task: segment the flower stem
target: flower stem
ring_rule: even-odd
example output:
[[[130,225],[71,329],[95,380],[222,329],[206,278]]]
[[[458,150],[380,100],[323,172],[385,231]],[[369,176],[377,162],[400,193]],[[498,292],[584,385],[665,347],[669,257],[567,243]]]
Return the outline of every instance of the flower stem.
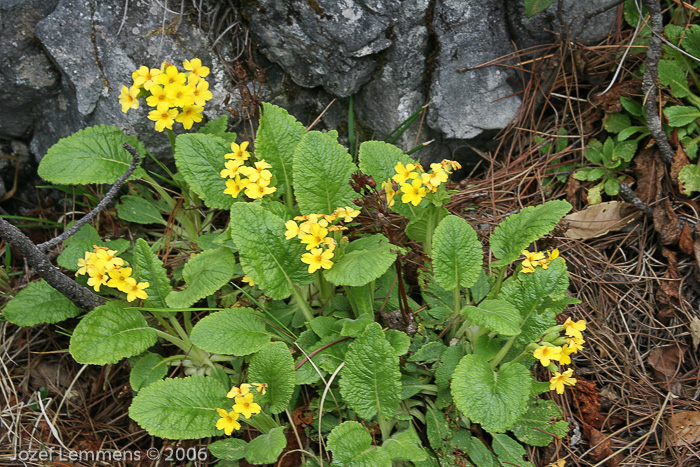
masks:
[[[314,317],[313,313],[307,302],[303,297],[301,291],[297,285],[291,284],[291,291],[294,298],[301,309],[307,322],[312,321]]]

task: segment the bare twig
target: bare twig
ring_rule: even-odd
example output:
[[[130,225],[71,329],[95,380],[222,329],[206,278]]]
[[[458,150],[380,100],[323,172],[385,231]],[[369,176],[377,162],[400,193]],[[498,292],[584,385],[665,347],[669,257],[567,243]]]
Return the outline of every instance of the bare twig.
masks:
[[[653,217],[653,210],[650,206],[643,202],[625,182],[620,182],[620,188],[619,193],[622,198],[627,202],[631,203],[635,208],[642,212],[649,217]]]
[[[658,90],[656,83],[658,79],[658,63],[661,56],[662,44],[662,40],[660,36],[663,32],[663,20],[659,0],[642,0],[649,10],[650,20],[650,28],[652,32],[647,54],[647,66],[643,76],[642,90],[646,99],[645,107],[647,116],[647,125],[651,134],[654,138],[664,161],[670,165],[673,161],[673,156],[674,152],[662,127],[658,106],[657,94]]]
[[[88,222],[103,210],[113,199],[123,184],[131,175],[135,170],[140,160],[140,156],[136,150],[126,142],[123,146],[132,156],[132,162],[127,170],[115,183],[105,195],[95,208],[79,220],[75,222],[73,226],[58,236],[37,246],[39,250],[45,252],[49,249],[59,244],[76,233]]]

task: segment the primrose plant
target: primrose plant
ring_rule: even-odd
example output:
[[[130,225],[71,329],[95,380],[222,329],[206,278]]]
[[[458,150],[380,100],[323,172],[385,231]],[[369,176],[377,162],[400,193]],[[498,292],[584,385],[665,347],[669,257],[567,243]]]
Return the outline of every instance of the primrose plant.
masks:
[[[70,338],[70,353],[80,364],[107,365],[129,358],[134,396],[128,415],[151,435],[172,439],[223,438],[209,445],[210,453],[224,460],[263,464],[275,462],[287,448],[287,431],[308,442],[300,462],[306,465],[528,465],[523,445],[544,446],[567,433],[568,426],[555,402],[544,394],[576,384],[570,357],[582,349],[585,321],[555,318],[577,300],[568,297],[569,278],[566,263],[558,251],[529,251],[533,242],[550,233],[572,206],[560,199],[524,209],[500,222],[488,239],[487,252],[468,221],[447,211],[449,174],[460,167],[455,161],[433,162],[427,170],[396,147],[381,141],[366,141],[359,148],[359,167],[333,132],[308,131],[283,109],[264,102],[255,141],[236,141],[224,117],[175,136],[171,126],[178,121],[188,130],[198,121],[207,98],[206,70],[197,59],[186,62],[182,73],[174,65],[136,70],[133,84],[119,97],[124,111],[135,111],[145,98],[156,130],[170,133],[177,173],[165,178],[137,167],[117,209],[122,220],[132,223],[133,240],[104,241],[89,223],[65,241],[57,264],[76,273],[75,279],[101,295],[101,304],[82,315]],[[147,149],[135,138],[114,127],[96,125],[57,142],[42,160],[39,174],[51,183],[72,185],[114,183]],[[81,309],[42,279],[16,294],[3,310],[7,320],[22,326],[56,322],[81,315]],[[541,383],[532,374],[541,364],[551,376]],[[164,224],[167,215],[168,235],[138,225]],[[301,410],[311,422],[301,425],[291,413]]]

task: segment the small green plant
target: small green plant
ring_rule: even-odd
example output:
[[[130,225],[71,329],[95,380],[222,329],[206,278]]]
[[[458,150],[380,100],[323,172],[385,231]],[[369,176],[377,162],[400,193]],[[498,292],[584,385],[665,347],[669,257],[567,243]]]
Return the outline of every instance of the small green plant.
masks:
[[[459,165],[452,161],[431,164],[429,171],[393,145],[377,141],[364,141],[358,148],[358,165],[338,141],[336,132],[309,131],[283,109],[264,102],[256,141],[236,143],[223,119],[208,123],[194,133],[170,134],[178,173],[163,182],[182,190],[175,195],[139,166],[131,177],[130,195],[123,196],[117,210],[123,221],[161,225],[167,209],[187,203],[190,208],[168,216],[172,235],[184,237],[176,246],[186,260],[184,267],[167,268],[158,252],[165,247],[163,235],[137,230],[134,243],[121,238],[106,243],[89,223],[65,241],[58,263],[102,295],[102,303],[83,315],[71,335],[70,352],[78,363],[107,366],[128,358],[132,364],[130,383],[135,393],[128,415],[151,435],[175,440],[231,435],[208,446],[212,454],[222,459],[260,464],[276,462],[288,444],[285,430],[305,429],[290,422],[293,410],[305,410],[313,421],[306,429],[308,438],[320,441],[318,451],[306,446],[304,465],[454,465],[470,461],[477,465],[526,465],[524,444],[544,446],[567,433],[568,425],[554,401],[538,396],[576,384],[570,356],[582,349],[585,321],[555,320],[575,300],[568,296],[569,278],[566,263],[557,250],[542,253],[527,248],[552,231],[572,206],[560,199],[520,210],[500,223],[488,240],[488,252],[467,220],[448,213],[448,177]],[[58,142],[41,162],[40,175],[54,184],[114,183],[145,149],[138,140],[111,126],[90,127]],[[28,286],[7,303],[3,316],[21,326],[58,322],[82,313],[74,303],[43,280]],[[154,86],[121,94],[126,110],[136,108],[133,99],[155,96]],[[423,253],[417,280],[404,272],[407,259]],[[187,107],[170,101],[161,104],[175,123]],[[542,383],[533,376],[533,365],[544,365],[552,375]],[[248,440],[236,436],[244,422],[259,434]],[[472,436],[472,423],[490,434],[491,446],[485,446],[483,436]],[[392,222],[397,214],[409,220],[401,232]],[[170,353],[162,356],[149,350],[159,341]],[[416,425],[426,434],[419,438]]]
[[[620,184],[627,176],[620,173],[629,166],[631,159],[635,153],[629,151],[630,146],[624,142],[618,142],[614,137],[608,137],[604,144],[595,139],[591,140],[584,152],[586,159],[597,166],[579,169],[574,174],[574,179],[591,182],[600,181],[588,190],[587,200],[591,204],[601,203],[603,190],[609,196],[616,196],[619,192]]]

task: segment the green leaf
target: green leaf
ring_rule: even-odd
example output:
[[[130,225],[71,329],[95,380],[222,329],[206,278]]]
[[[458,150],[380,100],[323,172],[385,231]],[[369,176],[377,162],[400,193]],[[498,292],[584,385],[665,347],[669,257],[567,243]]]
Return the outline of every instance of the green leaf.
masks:
[[[435,382],[440,390],[448,388],[454,371],[457,365],[461,359],[464,353],[460,345],[457,345],[446,348],[441,357],[435,373]]]
[[[432,231],[434,231],[436,227],[445,217],[449,215],[449,211],[442,206],[436,206],[430,202],[425,208],[421,208],[417,217],[413,218],[406,226],[405,231],[406,235],[411,239],[418,242],[424,242],[426,238],[428,223],[429,218],[432,216]],[[396,204],[404,204],[398,202]]]
[[[533,273],[520,274],[515,278],[509,279],[504,282],[498,297],[511,303],[519,310],[522,318],[535,311],[544,312],[544,309],[540,309],[543,301],[547,296],[556,299],[565,298],[569,285],[569,276],[566,264],[562,258],[557,258],[551,261],[547,269],[537,267]]]
[[[663,84],[671,87],[671,92],[675,97],[680,98],[687,97],[690,93],[688,78],[678,62],[673,60],[660,60],[658,64],[658,73],[659,81]]]
[[[431,447],[435,450],[440,450],[444,448],[453,434],[443,412],[429,407],[426,412],[426,436]]]
[[[227,438],[209,444],[208,449],[214,456],[220,459],[232,461],[236,461],[244,458],[247,444],[247,442],[239,438]]]
[[[391,346],[385,338],[381,326],[377,323],[373,323],[367,326],[362,335],[349,345],[348,351],[345,356],[345,365],[341,371],[340,387],[341,395],[350,408],[356,412],[361,417],[369,419],[378,413],[388,419],[393,418],[399,404],[401,387],[399,365],[399,360]]]
[[[640,133],[643,135],[648,134],[649,132],[648,128],[644,126],[631,126],[621,131],[618,135],[618,141],[623,141],[629,138],[635,134]],[[636,142],[635,145],[636,147]]]
[[[434,363],[439,360],[441,356],[447,347],[440,341],[433,341],[425,344],[408,358],[407,361],[412,362]]]
[[[337,207],[354,206],[353,199],[358,195],[349,185],[351,174],[357,170],[349,153],[332,135],[315,131],[304,134],[294,153],[293,172],[293,179],[295,194],[301,213],[305,215],[313,213],[322,214],[331,214]]]
[[[689,196],[694,192],[700,191],[700,164],[688,164],[683,167],[679,173],[678,178],[682,188],[683,193]]]
[[[604,124],[606,131],[613,133],[619,133],[632,125],[629,116],[620,112],[612,113],[606,114],[604,120]]]
[[[466,355],[459,363],[454,373],[451,386],[453,398],[458,409],[473,421],[481,424],[484,430],[493,433],[504,432],[512,428],[526,410],[532,382],[532,378],[527,368],[517,363],[508,363],[502,364],[497,372],[492,369],[487,360],[477,355]]]
[[[604,189],[607,195],[611,196],[615,196],[619,194],[620,184],[616,177],[612,176],[614,177],[609,177],[605,179],[604,184]]]
[[[408,352],[410,345],[410,338],[405,332],[397,330],[391,329],[385,330],[385,337],[395,351],[396,356],[400,356],[404,355]]]
[[[511,430],[516,437],[522,442],[530,445],[543,447],[549,445],[555,438],[563,438],[567,434],[569,427],[567,422],[563,420],[560,409],[553,400],[531,399],[530,404],[527,411]]]
[[[469,456],[476,466],[481,467],[505,467],[499,463],[495,456],[482,441],[475,437],[472,437],[470,441],[470,445],[468,450]],[[506,463],[507,467],[509,467]]]
[[[86,251],[93,251],[93,245],[104,246],[117,251],[119,255],[124,252],[131,244],[125,239],[119,239],[109,242],[104,242],[96,230],[90,224],[86,224],[75,234],[70,238],[64,242],[65,248],[57,259],[57,263],[64,268],[76,272],[79,268],[77,264],[78,259],[83,258]]]
[[[545,10],[551,6],[554,0],[525,0],[524,4],[525,6],[526,13],[527,19]]]
[[[163,218],[158,208],[148,201],[140,197],[127,195],[120,197],[120,203],[116,205],[118,214],[120,218],[129,222],[141,224],[158,224],[167,225],[167,223]]]
[[[284,433],[285,427],[282,426],[271,429],[268,433],[260,434],[255,438],[249,442],[245,448],[245,458],[251,464],[257,465],[274,463],[287,445],[286,437]]]
[[[36,282],[30,283],[15,295],[6,305],[2,313],[8,321],[19,326],[32,326],[44,323],[56,323],[80,314],[81,310],[66,297],[43,280]]]
[[[683,26],[683,29],[688,28],[684,32],[685,36],[683,41],[681,44],[683,49],[687,52],[695,57],[700,57],[700,26],[696,24],[690,24],[692,25]]]
[[[135,396],[129,409],[129,416],[151,435],[171,439],[196,439],[220,435],[223,431],[215,429],[219,417],[216,409],[231,407],[231,402],[226,397],[220,382],[215,379],[202,376],[191,376],[184,378],[169,378],[155,382],[144,388]]]
[[[476,282],[482,269],[483,255],[482,246],[474,229],[464,219],[451,215],[444,218],[435,230],[433,241],[433,265],[436,282],[447,291],[459,286],[466,287],[472,287]]]
[[[492,253],[498,260],[491,264],[491,266],[505,266],[518,259],[521,255],[522,250],[526,249],[531,243],[552,231],[564,215],[570,211],[572,207],[568,202],[561,200],[553,200],[538,206],[526,207],[519,212],[508,217],[497,226],[490,239]]]
[[[237,136],[236,133],[226,131],[228,128],[228,115],[223,115],[218,118],[211,120],[202,126],[196,133],[207,134],[219,137],[223,139],[229,144],[236,141]]]
[[[328,449],[332,451],[333,455],[333,465],[344,467],[391,467],[392,463],[389,453],[372,445],[372,437],[366,431],[361,424],[355,421],[346,421],[334,428],[328,436]]]
[[[136,276],[140,281],[149,283],[148,294],[148,299],[145,300],[146,307],[163,308],[167,307],[165,299],[172,291],[169,278],[162,262],[152,250],[145,240],[138,238],[134,248],[134,259]]]
[[[587,200],[589,204],[593,205],[601,203],[602,201],[603,182],[601,182],[596,185],[590,188],[589,189],[587,195]]]
[[[336,285],[360,287],[380,277],[396,262],[397,253],[391,249],[395,249],[383,235],[377,234],[372,236],[353,241],[346,248],[345,255],[330,269],[324,271],[324,276],[331,283]]]
[[[643,119],[645,114],[644,110],[641,104],[637,101],[633,99],[623,96],[621,96],[620,99],[621,104],[625,110],[631,114],[631,115],[640,119]]]
[[[199,321],[192,330],[191,335],[192,343],[204,351],[220,354],[242,356],[254,353],[265,347],[270,342],[270,336],[261,315],[250,308],[241,307],[228,309],[210,314]]]
[[[403,431],[398,432],[394,434],[387,440],[383,442],[382,449],[388,453],[392,460],[416,461],[420,461],[427,458],[427,454],[421,445],[421,441],[413,429],[410,428]]]
[[[523,460],[523,457],[527,454],[524,447],[507,435],[503,434],[492,433],[492,447],[502,465],[516,465],[522,467],[535,467],[532,463]]]
[[[273,342],[265,346],[252,357],[248,371],[248,382],[267,383],[268,387],[266,395],[262,396],[262,401],[269,402],[269,411],[274,414],[282,412],[286,409],[291,399],[296,384],[295,377],[294,360],[287,346],[282,342]]]
[[[238,247],[241,264],[246,274],[254,280],[268,297],[276,300],[285,299],[291,295],[291,286],[296,285],[304,285],[313,281],[314,275],[308,273],[308,266],[299,259],[305,251],[304,245],[297,241],[290,241],[285,239],[285,231],[284,220],[266,211],[255,203],[238,203],[231,208],[230,230],[231,237]]]
[[[581,181],[588,181],[590,173],[595,169],[588,168],[584,168],[582,169],[578,169],[573,175],[574,179]]]
[[[82,129],[68,137],[61,139],[49,149],[39,165],[38,174],[43,179],[56,184],[74,185],[79,184],[112,184],[126,172],[132,161],[132,156],[122,145],[127,142],[141,154],[145,154],[145,147],[134,137],[125,135],[119,128],[112,126],[99,125]],[[137,168],[131,178],[139,178],[144,174],[143,169]]]
[[[188,308],[198,301],[214,293],[231,280],[234,274],[235,257],[230,249],[223,247],[213,250],[207,250],[192,257],[185,266],[183,270],[183,277],[188,287],[181,291],[172,291],[166,298],[167,305],[172,308]]]
[[[595,181],[601,178],[606,174],[610,172],[606,169],[602,168],[593,168],[588,171],[587,177],[587,181]]]
[[[267,103],[262,103],[262,114],[259,120],[260,124],[256,136],[255,145],[256,157],[260,160],[264,159],[272,166],[270,170],[275,176],[281,188],[291,187],[293,179],[293,154],[302,137],[306,132],[305,127],[286,111],[280,107]],[[293,196],[290,192],[287,196]]]
[[[104,365],[118,362],[123,358],[140,354],[156,343],[156,330],[148,326],[141,312],[136,309],[129,309],[126,303],[112,301],[96,308],[83,317],[76,327],[71,337],[69,350],[71,354],[78,363],[87,364]]]
[[[629,140],[616,143],[613,152],[613,160],[623,160],[626,162],[630,162],[635,155],[636,155],[638,144],[637,140]]]
[[[179,172],[188,184],[189,188],[197,194],[209,208],[224,209],[230,208],[236,201],[232,196],[223,193],[226,188],[225,179],[220,176],[220,172],[224,169],[225,159],[224,155],[230,152],[230,143],[219,137],[210,134],[190,133],[177,135],[175,151],[175,162]]]
[[[133,390],[137,392],[154,382],[162,379],[168,374],[168,366],[161,355],[151,352],[147,352],[138,359],[138,360],[133,366],[130,374],[129,381]]]
[[[664,113],[668,120],[671,127],[680,127],[685,126],[697,120],[700,116],[700,110],[691,106],[669,106],[664,109]]]
[[[519,310],[512,304],[504,300],[483,300],[478,307],[472,306],[466,306],[460,311],[464,316],[474,324],[483,327],[500,335],[509,336],[513,336],[520,333],[520,325],[522,320]]]

